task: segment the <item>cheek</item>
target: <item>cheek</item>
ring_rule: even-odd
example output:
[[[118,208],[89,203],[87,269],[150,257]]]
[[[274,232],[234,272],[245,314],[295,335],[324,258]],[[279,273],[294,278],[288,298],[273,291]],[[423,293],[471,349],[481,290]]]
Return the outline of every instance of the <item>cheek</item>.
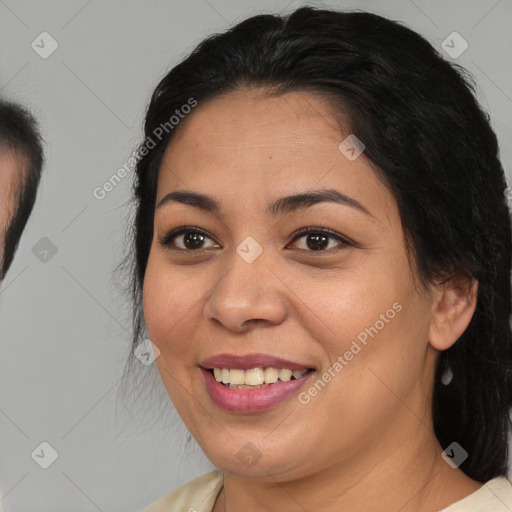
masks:
[[[150,254],[145,274],[143,290],[143,306],[146,325],[150,338],[159,348],[164,359],[171,353],[175,359],[175,355],[186,350],[187,343],[173,343],[173,340],[181,339],[196,311],[200,306],[200,296],[197,286],[190,281],[182,282],[177,281],[165,263],[158,260]]]
[[[190,390],[190,375],[183,363],[188,360],[193,349],[188,339],[193,332],[195,308],[200,307],[193,286],[186,286],[177,282],[165,261],[161,262],[150,254],[145,274],[143,290],[143,305],[145,322],[150,339],[160,349],[160,354],[155,362],[163,384],[172,402],[182,417],[188,417],[186,399],[188,395],[183,393],[183,386]]]
[[[352,341],[358,339],[363,342],[370,337],[368,331],[380,337],[385,333],[401,314],[395,311],[401,307],[392,305],[403,300],[406,293],[406,285],[403,277],[394,276],[390,273],[378,273],[369,264],[355,271],[348,269],[339,269],[328,273],[322,270],[318,272],[305,272],[288,275],[287,284],[292,291],[289,298],[293,302],[291,310],[297,312],[297,319],[307,331],[320,341],[331,358],[342,354],[349,349]]]
[[[337,376],[333,388],[338,388],[338,397],[344,396],[351,403],[346,391],[361,405],[380,395],[379,387],[386,395],[390,393],[379,379],[380,378],[400,395],[420,376],[428,340],[429,306],[416,292],[407,261],[399,265],[374,265],[354,271],[345,271],[320,280],[312,276],[295,276],[290,281],[302,284],[293,288],[298,298],[293,307],[302,326],[313,338],[311,343],[318,342],[331,364],[331,372]],[[379,272],[379,268],[386,268],[386,272]],[[332,368],[336,362],[340,363]]]

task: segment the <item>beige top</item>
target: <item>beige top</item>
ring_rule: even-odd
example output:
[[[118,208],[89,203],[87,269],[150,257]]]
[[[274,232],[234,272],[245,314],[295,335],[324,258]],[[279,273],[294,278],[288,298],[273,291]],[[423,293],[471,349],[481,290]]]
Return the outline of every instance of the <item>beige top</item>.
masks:
[[[211,512],[217,497],[222,488],[223,482],[223,476],[220,471],[215,470],[185,484],[161,499],[148,508],[143,512]],[[465,498],[438,512],[512,512],[512,486],[506,478],[499,477],[489,481],[476,491]]]

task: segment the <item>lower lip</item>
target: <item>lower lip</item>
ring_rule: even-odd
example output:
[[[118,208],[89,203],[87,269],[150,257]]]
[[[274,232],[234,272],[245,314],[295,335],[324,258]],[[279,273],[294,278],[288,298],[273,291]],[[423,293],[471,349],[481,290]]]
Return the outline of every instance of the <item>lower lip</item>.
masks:
[[[311,371],[305,374],[301,377],[287,382],[278,382],[263,388],[251,390],[252,389],[231,389],[218,382],[210,371],[201,367],[201,371],[205,380],[207,390],[212,401],[221,408],[229,412],[246,413],[260,412],[268,409],[280,403],[298,392],[299,388],[308,380],[310,379],[315,372]]]

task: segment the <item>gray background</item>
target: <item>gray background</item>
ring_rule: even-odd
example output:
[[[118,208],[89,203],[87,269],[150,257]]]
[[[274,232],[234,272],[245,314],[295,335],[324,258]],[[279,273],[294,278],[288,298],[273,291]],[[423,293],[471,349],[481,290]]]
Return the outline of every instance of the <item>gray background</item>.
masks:
[[[47,164],[38,200],[14,263],[0,290],[0,492],[6,512],[136,511],[193,477],[213,469],[194,443],[187,444],[184,427],[168,405],[158,381],[132,411],[124,407],[118,396],[121,376],[130,345],[130,315],[127,302],[113,282],[113,270],[123,257],[131,174],[102,200],[95,199],[92,191],[107,180],[126,162],[140,137],[144,109],[157,80],[208,34],[224,30],[247,16],[263,12],[288,12],[306,2],[227,0],[148,1],[120,0],[48,0],[42,1],[0,0],[0,95],[27,105],[40,118],[46,143]],[[442,53],[441,42],[455,30],[470,44],[467,50],[455,60],[475,74],[481,103],[490,114],[500,141],[503,162],[509,176],[511,168],[512,89],[512,0],[445,1],[397,0],[384,2],[372,1],[308,2],[312,5],[366,9],[404,22],[430,40]],[[44,440],[58,452],[58,459],[45,471],[30,456]],[[46,59],[41,58],[30,45],[45,30],[58,42],[58,49]],[[151,380],[154,366],[141,368]]]

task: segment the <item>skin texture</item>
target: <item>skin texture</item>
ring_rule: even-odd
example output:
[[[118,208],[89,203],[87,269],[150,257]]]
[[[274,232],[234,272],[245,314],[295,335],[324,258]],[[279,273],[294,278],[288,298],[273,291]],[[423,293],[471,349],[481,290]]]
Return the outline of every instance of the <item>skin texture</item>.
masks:
[[[475,309],[477,284],[468,282],[467,295],[451,285],[421,290],[413,265],[409,265],[398,209],[391,192],[378,180],[364,154],[350,162],[337,147],[351,132],[339,124],[326,100],[305,92],[291,92],[272,98],[259,89],[242,89],[200,104],[180,125],[165,154],[158,181],[157,202],[172,191],[192,191],[213,196],[222,206],[217,215],[172,201],[155,210],[153,239],[144,281],[144,311],[150,338],[161,351],[156,363],[168,393],[185,424],[212,462],[225,474],[224,487],[215,504],[215,511],[310,510],[437,511],[473,492],[481,485],[446,464],[432,429],[430,400],[437,352],[451,346],[467,327]],[[219,353],[266,353],[317,368],[317,377],[327,371],[364,329],[370,327],[397,302],[403,307],[308,404],[301,404],[295,396],[266,411],[253,414],[225,413],[209,399],[198,362]],[[321,188],[334,189],[360,202],[371,215],[345,205],[327,202],[275,217],[265,212],[268,203],[278,198]],[[351,247],[331,238],[326,249],[313,251],[307,246],[308,235],[293,236],[298,229],[311,226],[328,228],[356,243]],[[173,238],[174,250],[158,241],[179,226],[194,226],[207,232],[202,252],[185,251],[183,234]],[[262,246],[263,253],[250,265],[237,254],[236,247],[249,235]],[[236,454],[250,441],[262,455],[256,464],[248,468]]]
[[[15,190],[18,185],[19,177],[24,172],[19,158],[4,149],[0,148],[0,266],[4,257],[5,234],[9,223],[13,215],[15,206]]]

